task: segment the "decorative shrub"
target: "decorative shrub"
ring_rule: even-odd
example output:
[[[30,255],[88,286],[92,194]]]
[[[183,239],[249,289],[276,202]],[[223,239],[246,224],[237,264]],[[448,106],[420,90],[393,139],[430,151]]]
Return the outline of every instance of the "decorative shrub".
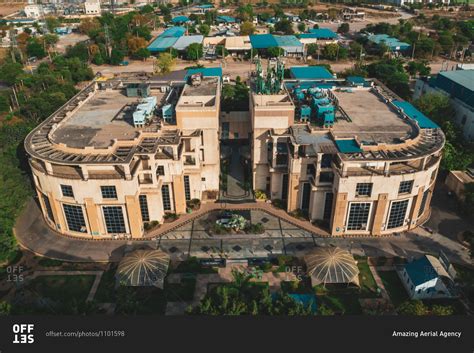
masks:
[[[274,199],[273,201],[272,199],[272,205],[277,208],[284,209],[285,209],[285,204],[282,200],[278,199]]]
[[[252,224],[249,223],[245,226],[244,231],[248,234],[263,234],[265,231],[265,229],[262,223]]]
[[[172,222],[178,219],[179,217],[180,216],[176,213],[172,212],[166,212],[164,216],[165,221],[170,222]]]
[[[160,226],[160,223],[156,220],[152,220],[154,221],[146,222],[144,223],[144,227],[145,231],[147,231],[151,230]]]
[[[256,190],[254,194],[256,199],[261,200],[266,200],[267,198],[267,196],[265,192],[261,190]]]
[[[195,198],[188,201],[187,202],[187,207],[191,209],[192,210],[197,210],[199,209],[201,205],[201,201],[199,199]]]

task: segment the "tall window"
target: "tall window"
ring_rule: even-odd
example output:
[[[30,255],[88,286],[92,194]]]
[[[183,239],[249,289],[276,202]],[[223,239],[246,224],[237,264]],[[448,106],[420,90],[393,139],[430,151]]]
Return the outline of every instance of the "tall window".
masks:
[[[55,221],[51,206],[49,199],[46,195],[42,194],[43,203],[44,203],[47,215],[47,216],[51,222],[55,223]]]
[[[303,185],[303,189],[301,205],[301,209],[306,211],[309,210],[310,201],[311,193],[311,187],[310,183],[304,183]]]
[[[328,192],[327,194],[326,192],[324,208],[323,217],[324,220],[329,220],[331,216],[332,210],[333,198],[334,194],[332,192]]]
[[[418,218],[419,217],[423,214],[425,210],[428,197],[430,191],[428,188],[423,194],[422,200],[420,206],[418,214]]]
[[[171,210],[171,201],[170,196],[169,185],[163,185],[161,189],[162,195],[163,208],[166,212],[167,211]]]
[[[84,217],[82,208],[81,206],[73,205],[63,204],[63,208],[69,231],[81,232],[83,233],[87,232],[86,225]]]
[[[115,186],[101,186],[101,190],[102,196],[104,199],[115,199],[117,198],[117,194]]]
[[[347,225],[347,230],[366,230],[368,226],[368,222],[371,204],[372,203],[350,203],[350,210]]]
[[[396,201],[392,202],[389,219],[388,222],[387,229],[390,229],[399,227],[403,226],[405,218],[409,200],[403,200],[401,201]]]
[[[74,198],[74,194],[73,191],[72,186],[68,185],[60,185],[62,194],[65,197],[69,197]]]
[[[188,175],[185,175],[184,178],[184,184],[185,200],[187,201],[191,200],[190,180]]]
[[[145,195],[139,195],[139,202],[142,219],[143,222],[147,222],[150,221],[148,206],[147,200],[147,196]]]
[[[413,185],[413,180],[409,180],[411,181],[404,181],[400,182],[399,189],[398,193],[400,194],[407,193],[411,193]]]
[[[329,168],[331,167],[331,163],[333,158],[333,155],[329,154],[323,154],[321,160],[321,168]]]
[[[165,174],[164,167],[163,165],[159,165],[157,168],[156,174],[162,176],[166,175]]]
[[[360,196],[364,197],[365,196],[370,197],[371,195],[373,183],[357,183],[356,188],[356,196]]]
[[[108,233],[126,233],[126,229],[123,215],[123,211],[121,206],[103,206],[103,211],[107,232]]]

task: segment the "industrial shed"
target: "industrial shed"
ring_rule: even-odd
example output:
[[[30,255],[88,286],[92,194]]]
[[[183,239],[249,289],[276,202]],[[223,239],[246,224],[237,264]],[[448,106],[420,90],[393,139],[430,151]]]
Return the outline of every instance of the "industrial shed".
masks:
[[[204,37],[203,35],[192,35],[190,36],[183,36],[179,38],[178,39],[173,45],[173,48],[179,51],[187,50],[185,49],[190,45],[195,43],[202,44]]]

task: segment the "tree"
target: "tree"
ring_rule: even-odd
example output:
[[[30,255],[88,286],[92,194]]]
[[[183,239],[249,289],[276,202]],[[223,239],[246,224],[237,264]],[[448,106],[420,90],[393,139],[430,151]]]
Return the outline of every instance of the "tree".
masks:
[[[47,28],[50,33],[53,33],[57,27],[58,28],[61,24],[60,21],[55,17],[49,16],[47,18],[46,16],[45,23]]]
[[[254,34],[255,30],[255,27],[252,22],[246,21],[244,22],[243,22],[240,28],[240,34],[243,36]]]
[[[210,31],[210,26],[206,24],[201,24],[199,27],[199,32],[205,37],[207,37],[209,35]]]
[[[170,72],[175,64],[175,60],[170,53],[161,53],[158,57],[156,63],[157,68],[158,68],[160,73],[164,74]]]
[[[97,31],[101,29],[101,25],[98,19],[96,18],[86,18],[82,20],[78,28],[81,33],[89,35],[92,31]]]
[[[189,60],[197,61],[198,60],[203,56],[203,45],[199,43],[191,43],[186,50],[186,58]]]
[[[318,24],[314,24],[313,27],[313,29],[319,29],[319,25]]]
[[[269,47],[267,50],[267,54],[270,58],[282,56],[284,54],[284,50],[282,48],[278,47]]]
[[[16,81],[17,77],[23,73],[23,68],[22,64],[18,63],[11,62],[7,62],[0,66],[0,80],[8,84],[9,85],[13,85]]]
[[[364,50],[362,45],[360,43],[353,41],[355,42],[351,42],[349,46],[350,50],[350,56],[358,60],[361,60],[362,56],[363,53],[364,55]]]
[[[418,316],[423,316],[428,314],[428,310],[426,306],[424,305],[422,301],[418,300],[410,300],[412,301],[407,301],[403,303],[399,306],[397,310],[399,314],[403,315]]]
[[[144,38],[132,36],[130,36],[127,41],[128,50],[130,55],[135,55],[136,52],[141,49],[146,48],[147,44],[147,42]]]
[[[294,34],[294,32],[292,24],[288,19],[283,19],[281,20],[275,24],[275,31],[282,32],[285,34],[289,35]]]
[[[138,59],[145,60],[151,56],[151,55],[150,51],[146,48],[139,48],[133,55],[134,57]]]
[[[11,306],[8,302],[4,301],[1,301],[0,304],[0,316],[8,316],[11,312]]]
[[[119,48],[113,48],[111,52],[110,60],[110,64],[114,65],[118,65],[123,62],[125,55],[123,51]]]
[[[318,52],[318,45],[314,43],[311,43],[307,45],[306,48],[307,55],[314,57]]]
[[[66,50],[66,57],[70,58],[72,57],[76,57],[80,59],[86,63],[89,59],[89,48],[84,42],[80,42],[73,46],[68,46]]]
[[[343,23],[338,27],[337,32],[343,34],[347,34],[349,32],[350,28],[349,23],[343,22],[345,23]]]
[[[297,27],[299,32],[304,32],[306,30],[306,26],[304,22],[300,22]]]
[[[29,57],[35,57],[40,59],[45,57],[46,56],[46,52],[42,43],[41,44],[37,38],[30,38],[28,41],[26,48],[27,53]]]
[[[409,76],[415,77],[418,75],[417,74],[421,76],[425,76],[429,75],[431,71],[431,67],[430,67],[428,62],[426,61],[410,61],[405,67],[406,71],[411,75]]]
[[[454,108],[449,97],[441,93],[428,93],[423,95],[414,101],[414,104],[419,110],[439,124],[442,125],[444,122],[449,121],[454,114]]]
[[[328,60],[336,60],[339,50],[339,46],[338,44],[330,43],[323,47],[322,51],[322,55]]]
[[[433,305],[433,307],[431,309],[431,313],[432,315],[441,316],[446,316],[453,315],[454,311],[453,307],[448,305],[447,306],[443,305]]]

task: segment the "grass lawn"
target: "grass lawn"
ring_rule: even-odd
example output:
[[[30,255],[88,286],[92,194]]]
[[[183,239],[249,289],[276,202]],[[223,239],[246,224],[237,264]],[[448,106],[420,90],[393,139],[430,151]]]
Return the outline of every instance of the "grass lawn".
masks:
[[[402,303],[410,299],[396,271],[379,271],[378,273],[382,280],[382,282],[389,295],[391,300],[395,307],[397,307]]]
[[[323,304],[334,311],[337,314],[348,314],[357,315],[362,313],[362,310],[359,301],[360,294],[358,289],[353,287],[348,287],[345,285],[341,285],[327,284],[325,288],[321,286],[316,287],[317,303],[318,307]]]
[[[116,267],[112,266],[110,269],[104,272],[101,278],[94,300],[100,303],[114,302],[116,298],[115,287],[115,279]]]
[[[67,301],[73,298],[79,301],[85,301],[96,277],[92,275],[49,275],[47,276],[40,276],[31,281],[26,287],[42,297],[46,297],[56,301]]]
[[[357,259],[357,263],[360,273],[359,272],[360,294],[360,298],[374,298],[380,296],[377,292],[378,287],[372,274],[369,268],[366,257]]]

